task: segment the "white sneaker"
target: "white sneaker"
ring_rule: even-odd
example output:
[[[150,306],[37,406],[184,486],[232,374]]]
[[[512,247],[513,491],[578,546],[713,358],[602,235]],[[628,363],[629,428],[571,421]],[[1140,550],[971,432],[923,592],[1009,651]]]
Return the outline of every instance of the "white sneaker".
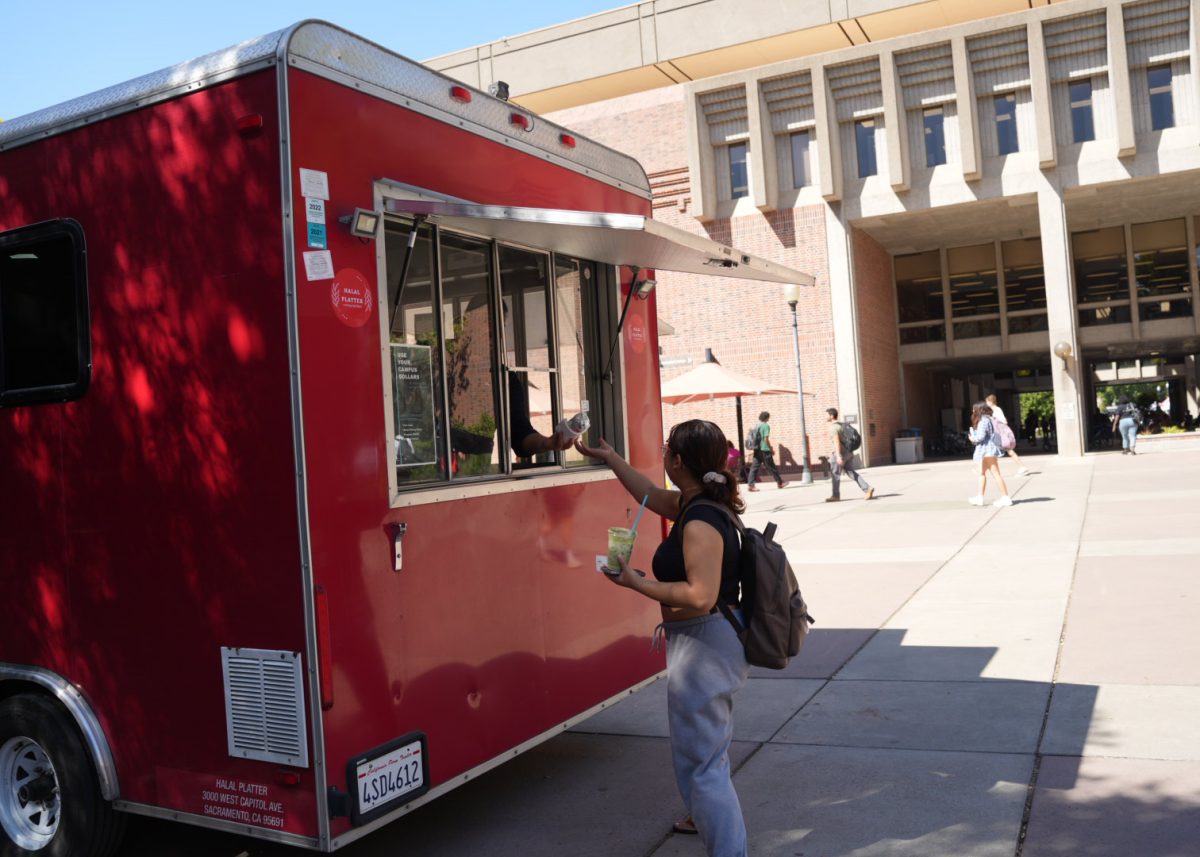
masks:
[[[1028,467],[1023,466],[1019,468],[1016,474],[1017,477],[1029,475],[1031,472]]]
[[[984,497],[982,495],[978,495],[968,499],[968,503],[974,506],[980,506],[980,507],[985,505]]]
[[[992,505],[996,507],[1007,507],[1013,505],[1013,500],[1007,495],[1005,495],[994,501]]]

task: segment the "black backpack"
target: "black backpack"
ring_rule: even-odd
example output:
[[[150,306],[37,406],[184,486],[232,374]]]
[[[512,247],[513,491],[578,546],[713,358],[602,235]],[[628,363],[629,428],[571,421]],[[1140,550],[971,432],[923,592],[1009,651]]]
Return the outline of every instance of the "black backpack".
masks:
[[[735,525],[741,538],[741,545],[738,571],[745,624],[739,621],[728,604],[718,598],[717,606],[733,627],[743,645],[747,661],[752,665],[773,669],[784,669],[791,658],[798,654],[811,625],[814,621],[800,592],[796,578],[782,546],[773,540],[777,525],[770,523],[764,532],[745,527],[737,515],[724,505],[704,499],[696,499],[693,503],[712,506],[722,511]]]
[[[849,423],[841,423],[841,435],[843,448],[845,452],[854,453],[861,447],[862,440],[861,435],[853,425]]]
[[[745,438],[745,448],[752,450],[759,450],[761,443],[761,437],[759,429],[756,425],[755,427],[749,430]]]

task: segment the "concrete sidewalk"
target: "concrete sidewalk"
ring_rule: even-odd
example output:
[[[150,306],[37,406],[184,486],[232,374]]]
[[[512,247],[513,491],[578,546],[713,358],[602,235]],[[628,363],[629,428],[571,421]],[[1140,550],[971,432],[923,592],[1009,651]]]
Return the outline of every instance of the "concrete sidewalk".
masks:
[[[1200,637],[1193,628],[1200,597],[1200,451],[1158,447],[1134,458],[1111,453],[1070,460],[1045,455],[1028,461],[1036,473],[1009,483],[1017,505],[1004,509],[967,505],[975,483],[965,460],[882,468],[865,472],[878,494],[867,504],[853,484],[844,485],[841,504],[825,504],[828,482],[749,493],[748,524],[775,522],[818,622],[801,656],[784,672],[757,670],[736,702],[735,779],[750,831],[752,854],[803,857],[1196,857],[1200,850]],[[701,857],[698,838],[670,834],[670,821],[683,814],[669,764],[664,683],[660,681],[565,733],[341,852],[356,855],[638,855]],[[251,855],[286,852],[242,839]]]

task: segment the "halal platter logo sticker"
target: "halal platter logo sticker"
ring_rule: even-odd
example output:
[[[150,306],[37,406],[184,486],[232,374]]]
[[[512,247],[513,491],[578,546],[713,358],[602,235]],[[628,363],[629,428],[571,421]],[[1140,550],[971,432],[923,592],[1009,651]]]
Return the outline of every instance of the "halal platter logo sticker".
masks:
[[[371,318],[374,308],[375,298],[367,281],[360,272],[354,269],[345,269],[337,273],[331,284],[330,298],[336,317],[344,324],[350,327],[361,327]]]
[[[638,316],[632,316],[627,319],[626,326],[630,346],[634,352],[640,354],[645,350],[646,344],[646,332],[644,324]]]

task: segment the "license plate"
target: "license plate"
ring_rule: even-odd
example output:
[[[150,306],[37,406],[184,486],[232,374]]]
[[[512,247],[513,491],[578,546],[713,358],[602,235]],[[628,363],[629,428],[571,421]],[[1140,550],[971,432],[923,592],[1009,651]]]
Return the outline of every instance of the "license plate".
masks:
[[[404,798],[424,792],[426,786],[424,741],[418,737],[359,760],[353,765],[356,790],[357,817],[373,817],[380,814],[393,804],[402,802]]]

